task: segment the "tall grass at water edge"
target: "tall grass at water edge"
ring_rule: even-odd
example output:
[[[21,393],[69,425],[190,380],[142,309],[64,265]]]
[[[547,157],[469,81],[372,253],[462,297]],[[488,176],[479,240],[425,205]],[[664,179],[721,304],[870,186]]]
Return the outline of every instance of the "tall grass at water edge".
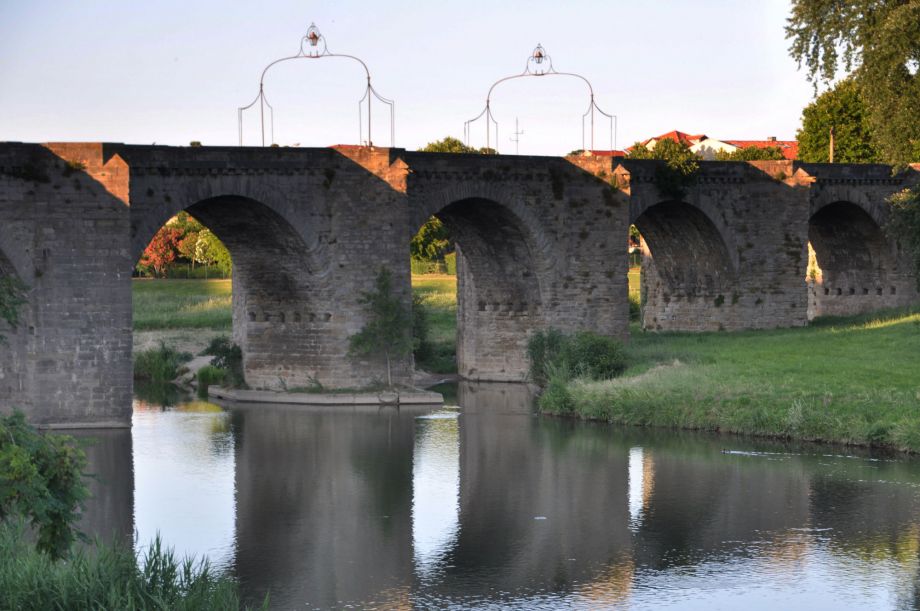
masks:
[[[548,413],[571,413],[580,417],[624,424],[699,429],[736,433],[888,447],[920,452],[920,310],[820,320],[805,328],[725,333],[650,333],[634,327],[628,351],[630,365],[621,378],[601,381],[573,380],[566,387],[565,401],[541,400],[541,408]]]

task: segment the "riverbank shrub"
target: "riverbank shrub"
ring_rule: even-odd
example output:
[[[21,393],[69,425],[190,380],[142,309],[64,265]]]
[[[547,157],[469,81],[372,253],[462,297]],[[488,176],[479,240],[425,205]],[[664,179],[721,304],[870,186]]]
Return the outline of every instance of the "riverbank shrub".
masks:
[[[221,384],[224,380],[226,376],[225,370],[216,367],[212,365],[208,365],[198,370],[196,374],[197,384],[197,395],[201,398],[207,398],[209,386],[213,384]]]
[[[16,411],[9,415],[0,417],[0,524],[5,525],[18,518],[27,519],[36,535],[36,549],[52,558],[62,557],[79,534],[74,526],[83,502],[89,494],[83,479],[83,472],[87,465],[85,453],[75,445],[71,437],[54,434],[42,434],[27,422],[23,413]]]
[[[530,364],[530,379],[542,387],[552,379],[562,380],[580,377],[596,380],[617,377],[626,367],[626,352],[621,342],[615,339],[590,332],[583,331],[570,335],[565,335],[553,328],[539,331],[532,335],[528,343],[527,351]]]
[[[202,354],[214,357],[211,363],[213,367],[223,371],[223,377],[222,382],[227,386],[233,388],[247,388],[243,372],[243,357],[241,348],[225,336],[213,338]]]
[[[161,342],[159,347],[136,353],[134,357],[134,379],[154,383],[164,383],[174,380],[177,376],[177,371],[180,365],[192,359],[192,354],[179,351]]]
[[[90,550],[80,549],[67,553],[65,560],[58,562],[28,545],[25,525],[20,522],[0,523],[0,608],[24,610],[69,609],[115,609],[162,610],[237,609],[244,608],[240,600],[237,583],[230,577],[211,569],[207,561],[178,560],[171,549],[163,547],[158,536],[148,547],[145,553],[138,559],[126,543],[98,544]],[[267,597],[261,608],[268,608]]]

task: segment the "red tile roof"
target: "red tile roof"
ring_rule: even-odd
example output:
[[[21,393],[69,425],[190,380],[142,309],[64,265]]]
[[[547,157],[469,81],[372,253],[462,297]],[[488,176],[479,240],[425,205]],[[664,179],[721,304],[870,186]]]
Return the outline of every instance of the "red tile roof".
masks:
[[[669,139],[682,144],[686,146],[690,146],[708,137],[704,134],[699,134],[693,135],[678,131],[679,130],[673,130],[666,133],[646,140],[641,143],[646,146],[651,140],[660,141],[665,139]]]
[[[775,147],[780,148],[786,160],[793,160],[797,159],[798,151],[798,141],[781,141],[773,139],[767,140],[722,140],[722,142],[741,148],[747,148],[751,147],[762,148]]]
[[[590,153],[595,156],[599,156],[604,157],[608,156],[613,157],[625,157],[627,154],[627,152],[622,150],[590,150]]]

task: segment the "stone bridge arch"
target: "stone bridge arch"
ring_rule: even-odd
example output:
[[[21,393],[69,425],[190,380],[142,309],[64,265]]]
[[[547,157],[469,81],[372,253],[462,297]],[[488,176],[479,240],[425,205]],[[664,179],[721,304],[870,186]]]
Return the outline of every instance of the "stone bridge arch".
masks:
[[[214,148],[200,157],[180,155],[169,166],[159,166],[159,150],[129,150],[124,155],[133,164],[130,192],[132,262],[136,262],[152,236],[173,216],[184,209],[203,223],[226,244],[233,260],[233,340],[242,347],[246,382],[251,388],[279,390],[320,385],[328,387],[363,387],[385,376],[384,364],[348,357],[348,339],[362,327],[367,313],[359,301],[361,292],[372,289],[377,270],[383,265],[401,275],[404,250],[396,251],[406,219],[401,195],[358,164],[332,149],[272,150],[270,161],[252,165],[252,158],[269,159],[260,151]],[[396,380],[409,380],[409,360],[392,364]],[[409,300],[408,270],[405,270],[405,298]],[[398,276],[394,284],[401,293],[404,279]]]
[[[917,297],[916,284],[910,272],[910,266],[894,241],[888,238],[884,229],[888,216],[887,198],[897,190],[886,180],[883,184],[857,187],[851,184],[819,185],[810,201],[808,225],[808,269],[805,277],[808,290],[808,319],[828,315],[845,316],[913,303]]]
[[[527,378],[526,344],[533,332],[551,327],[567,332],[589,328],[603,334],[624,337],[628,313],[619,295],[626,292],[625,257],[613,235],[626,232],[626,202],[615,195],[608,183],[562,159],[419,153],[405,155],[410,169],[407,186],[410,215],[410,236],[431,216],[437,216],[449,228],[458,250],[458,372],[468,380],[517,381]]]
[[[737,284],[737,253],[712,217],[698,206],[677,200],[665,200],[643,208],[633,221],[642,235],[641,247],[643,254],[641,281],[642,325],[648,329],[679,328],[692,323],[707,325],[702,321],[712,318],[706,314],[723,306],[727,300],[733,299],[733,291]]]

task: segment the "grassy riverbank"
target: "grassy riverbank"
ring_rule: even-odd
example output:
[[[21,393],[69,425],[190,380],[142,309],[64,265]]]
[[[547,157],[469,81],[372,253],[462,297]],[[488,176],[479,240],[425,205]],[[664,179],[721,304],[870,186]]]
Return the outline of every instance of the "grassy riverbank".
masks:
[[[177,329],[206,329],[231,331],[231,280],[162,280],[134,279],[132,285],[134,318],[133,327],[135,331]]]
[[[575,380],[566,386],[577,417],[623,424],[711,430],[745,434],[894,447],[901,450],[920,451],[920,311],[820,320],[806,328],[728,333],[645,333],[634,326],[629,347],[630,368],[619,379],[597,382]],[[559,413],[551,401],[540,401],[544,412]]]

